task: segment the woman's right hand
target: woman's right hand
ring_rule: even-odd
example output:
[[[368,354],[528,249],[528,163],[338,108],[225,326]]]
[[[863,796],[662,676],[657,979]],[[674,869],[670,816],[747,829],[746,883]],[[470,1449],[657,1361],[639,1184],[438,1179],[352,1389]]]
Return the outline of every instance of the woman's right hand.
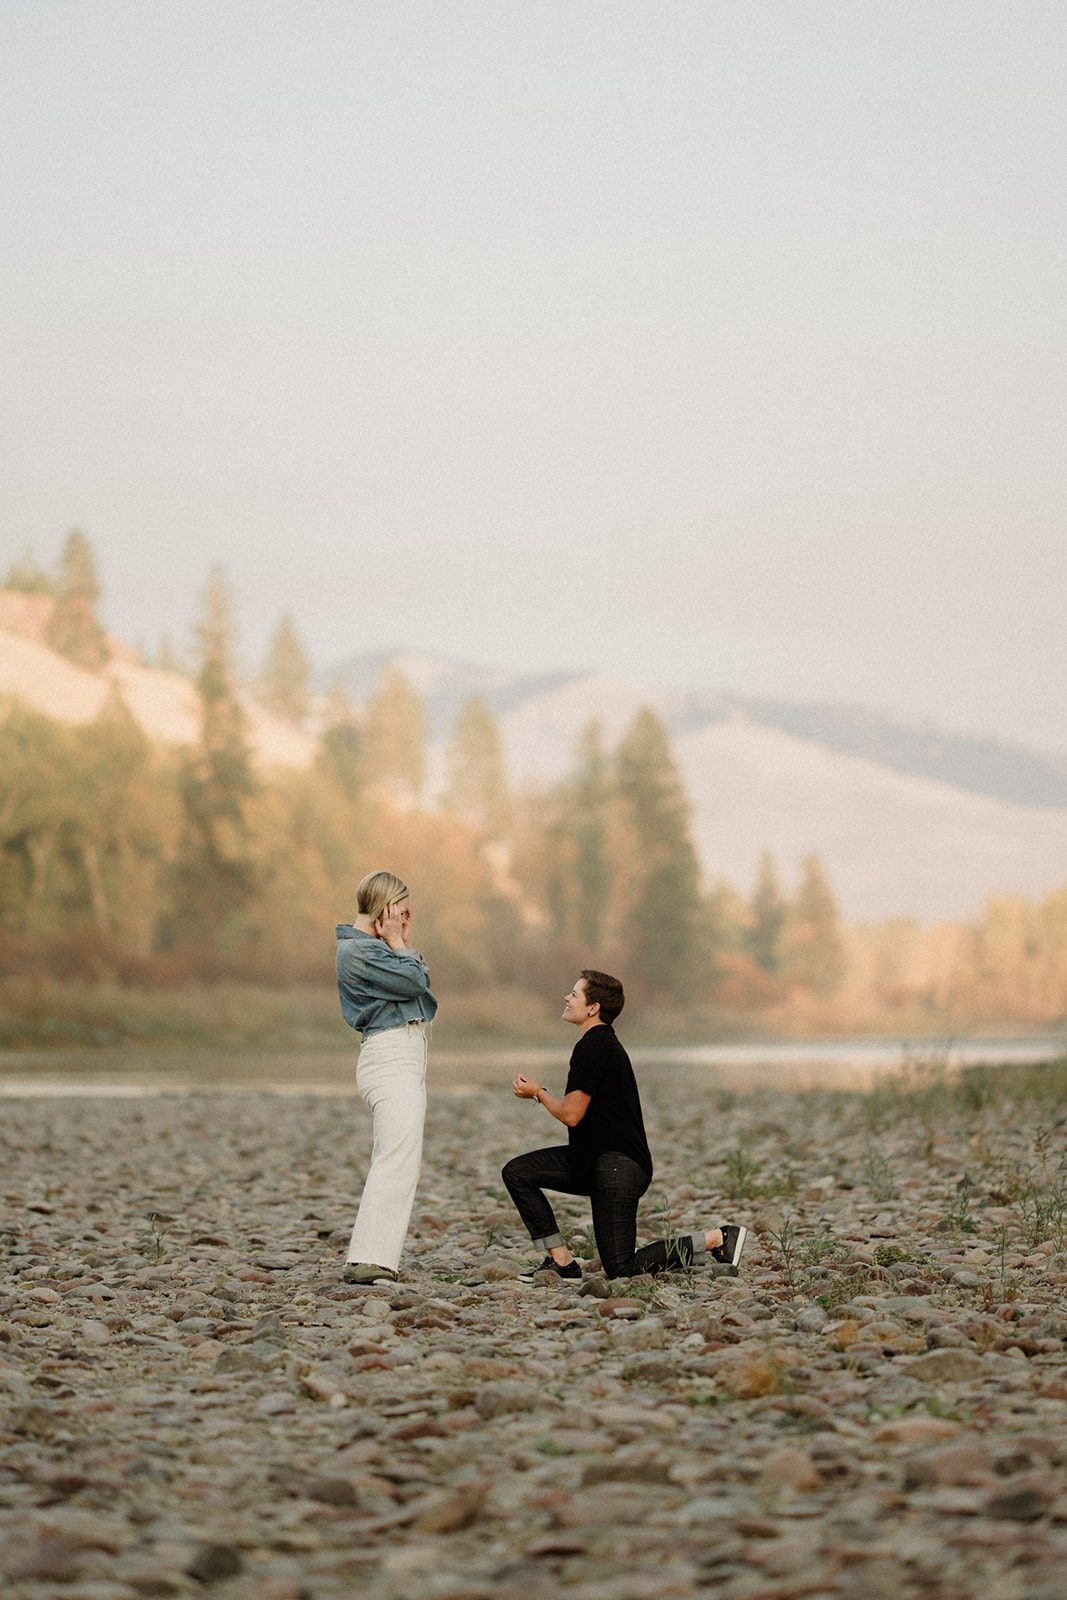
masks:
[[[394,951],[405,948],[406,944],[405,933],[407,920],[399,904],[387,906],[375,924],[375,933]]]

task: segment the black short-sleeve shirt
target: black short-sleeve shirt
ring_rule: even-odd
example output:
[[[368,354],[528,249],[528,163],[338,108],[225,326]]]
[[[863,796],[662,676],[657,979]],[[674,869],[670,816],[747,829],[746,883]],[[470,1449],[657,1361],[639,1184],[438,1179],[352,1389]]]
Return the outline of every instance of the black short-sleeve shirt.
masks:
[[[610,1025],[600,1024],[583,1033],[572,1051],[566,1094],[578,1089],[592,1098],[582,1120],[569,1130],[569,1152],[572,1171],[576,1177],[584,1177],[602,1153],[618,1151],[635,1161],[652,1178],[653,1164],[646,1137],[636,1079],[627,1053]]]

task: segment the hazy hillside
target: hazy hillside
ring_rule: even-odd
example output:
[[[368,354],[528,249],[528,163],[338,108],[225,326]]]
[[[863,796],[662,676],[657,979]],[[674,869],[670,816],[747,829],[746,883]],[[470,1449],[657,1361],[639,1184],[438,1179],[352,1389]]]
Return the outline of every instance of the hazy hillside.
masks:
[[[357,702],[365,700],[391,658],[426,699],[432,732],[427,799],[432,803],[443,787],[444,749],[458,708],[470,693],[482,694],[499,719],[510,777],[515,786],[543,786],[561,779],[572,763],[577,740],[590,719],[600,719],[607,744],[616,742],[641,705],[651,705],[668,726],[693,805],[693,827],[708,882],[724,876],[744,891],[750,886],[761,849],[772,849],[788,884],[809,851],[821,854],[850,921],[911,915],[924,919],[970,917],[990,893],[1016,890],[1037,898],[1067,881],[1067,771],[1063,762],[1023,748],[913,728],[855,709],[732,700],[703,692],[673,693],[589,673],[525,677],[414,654],[355,657],[329,677],[343,680]],[[173,746],[193,742],[200,714],[193,684],[181,674],[145,667],[121,647],[100,673],[78,668],[32,636],[0,627],[0,697],[17,697],[58,720],[89,723],[116,690],[149,736]],[[261,764],[305,766],[313,756],[314,738],[270,714],[246,694],[251,741]]]
[[[499,717],[511,781],[542,786],[562,777],[572,762],[577,737],[591,718],[600,718],[608,744],[616,741],[641,705],[650,705],[669,727],[693,804],[695,835],[708,878],[724,876],[743,890],[751,884],[760,850],[770,847],[788,879],[811,850],[822,855],[849,920],[877,920],[905,914],[925,919],[970,917],[990,893],[1014,891],[1040,897],[1067,881],[1067,774],[1055,759],[1018,747],[910,727],[871,712],[668,692],[590,674],[510,679],[421,656],[394,658],[427,699],[436,740],[430,783],[431,794],[442,788],[443,743],[464,694],[481,693]],[[385,658],[350,661],[340,671],[355,693],[372,686]]]
[[[816,850],[826,864],[846,917],[851,921],[881,920],[906,913],[923,919],[966,918],[976,913],[989,893],[1017,891],[1038,899],[1067,881],[1067,808],[1023,807],[895,771],[876,763],[738,716],[683,736],[677,743],[678,756],[694,803],[694,831],[702,859],[735,883],[751,884],[755,849],[772,848],[780,864],[793,871],[806,851]]]
[[[102,710],[109,696],[117,691],[148,737],[170,745],[194,744],[198,733],[200,711],[194,684],[184,675],[143,666],[128,652],[113,660],[99,673],[75,665],[37,640],[0,629],[0,697],[15,697],[56,720],[79,724],[91,722]],[[312,737],[276,718],[246,694],[244,701],[251,743],[257,759],[264,765],[307,766],[315,750]]]
[[[424,700],[432,737],[446,739],[465,700],[478,694],[498,716],[529,700],[580,679],[581,675],[570,672],[523,676],[470,664],[421,655],[381,651],[351,657],[328,673],[319,675],[318,685],[323,691],[340,682],[357,705],[365,702],[373,692],[385,668],[398,667]]]
[[[1016,804],[1056,807],[1067,806],[1067,754],[1045,754],[994,739],[950,733],[929,726],[915,727],[859,707],[828,705],[808,705],[766,700],[745,700],[738,703],[757,721],[807,739],[815,740],[847,754],[865,757],[902,773],[937,779],[971,792]]]
[[[1067,751],[1043,753],[1018,744],[909,723],[863,707],[726,696],[703,690],[665,691],[634,684],[615,684],[605,691],[604,719],[609,724],[614,704],[652,704],[675,737],[742,714],[752,722],[865,759],[905,775],[936,780],[971,793],[1023,806],[1067,808]],[[321,682],[342,681],[358,703],[368,698],[385,665],[398,665],[424,698],[434,736],[446,736],[465,697],[478,693],[498,716],[515,714],[527,701],[536,720],[538,703],[574,688],[584,705],[590,683],[608,684],[596,674],[573,672],[525,676],[427,656],[378,652],[349,658]]]

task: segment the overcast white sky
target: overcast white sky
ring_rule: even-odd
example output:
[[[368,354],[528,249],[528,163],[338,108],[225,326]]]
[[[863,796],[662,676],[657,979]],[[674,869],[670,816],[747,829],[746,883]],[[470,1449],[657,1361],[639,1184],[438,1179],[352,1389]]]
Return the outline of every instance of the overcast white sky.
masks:
[[[1067,8],[1018,0],[689,3],[379,3],[23,0],[0,9],[0,284],[7,355],[0,365],[0,573],[28,545],[50,563],[72,524],[94,541],[113,630],[153,648],[164,631],[184,646],[210,563],[221,559],[238,589],[243,652],[252,664],[287,607],[317,665],[394,643],[518,670],[595,666],[619,675],[755,694],[862,702],[939,723],[1067,749],[1064,176]]]

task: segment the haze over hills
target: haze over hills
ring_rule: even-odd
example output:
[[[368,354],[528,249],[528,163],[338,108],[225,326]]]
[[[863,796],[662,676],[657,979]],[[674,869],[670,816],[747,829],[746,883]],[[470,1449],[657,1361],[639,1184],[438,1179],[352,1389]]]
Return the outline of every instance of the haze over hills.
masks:
[[[571,765],[579,735],[590,720],[599,719],[608,746],[617,741],[640,706],[649,704],[666,723],[693,806],[694,834],[709,881],[721,876],[747,891],[761,850],[770,847],[788,881],[811,850],[822,855],[847,918],[856,922],[905,915],[926,919],[971,917],[990,893],[1016,891],[1039,898],[1067,882],[1067,759],[995,741],[916,727],[862,709],[740,699],[699,691],[675,693],[586,672],[524,678],[428,656],[376,654],[346,660],[333,675],[362,700],[389,663],[401,668],[426,701],[435,746],[430,791],[442,788],[443,747],[463,698],[480,693],[499,719],[509,774],[514,785],[545,785],[561,778]]]
[[[821,704],[723,695],[701,690],[671,691],[640,689],[642,704],[653,704],[674,737],[742,714],[758,724],[822,744],[843,753],[863,757],[907,775],[937,779],[965,791],[1026,806],[1067,807],[1067,752],[1042,752],[1014,743],[909,723],[870,708],[841,704]],[[446,738],[464,698],[479,694],[499,717],[525,703],[575,684],[603,681],[597,674],[575,671],[525,676],[426,655],[374,652],[348,658],[322,681],[341,682],[358,703],[368,698],[386,666],[399,665],[424,700],[435,738]]]
[[[1038,899],[1067,882],[1067,759],[992,740],[943,733],[859,709],[728,697],[701,690],[673,692],[586,672],[523,676],[426,655],[378,653],[352,657],[319,681],[344,684],[356,703],[365,703],[388,664],[400,667],[426,701],[432,738],[426,799],[431,805],[444,789],[444,750],[462,702],[475,692],[485,698],[499,722],[510,781],[515,787],[546,786],[562,778],[572,765],[579,736],[590,721],[599,720],[607,747],[614,746],[641,705],[651,706],[666,724],[693,807],[693,829],[708,884],[723,877],[747,893],[762,849],[771,848],[788,887],[809,852],[821,855],[848,920],[965,918],[975,914],[988,894],[1016,891]],[[86,724],[118,693],[149,736],[172,746],[193,742],[200,712],[192,682],[181,674],[147,667],[115,640],[108,666],[96,673],[74,665],[42,642],[32,601],[0,615],[0,698],[17,697],[57,720]],[[251,740],[261,765],[305,767],[314,756],[315,736],[272,715],[245,690]]]

